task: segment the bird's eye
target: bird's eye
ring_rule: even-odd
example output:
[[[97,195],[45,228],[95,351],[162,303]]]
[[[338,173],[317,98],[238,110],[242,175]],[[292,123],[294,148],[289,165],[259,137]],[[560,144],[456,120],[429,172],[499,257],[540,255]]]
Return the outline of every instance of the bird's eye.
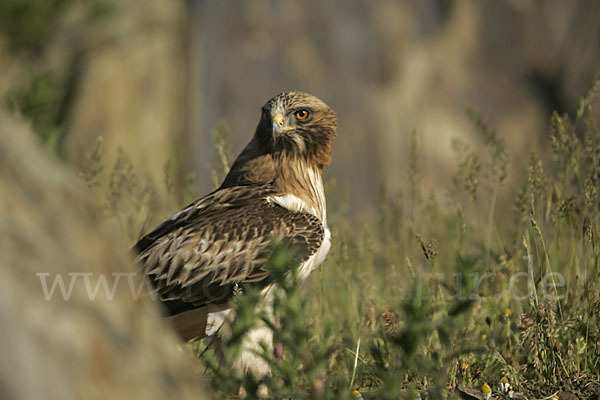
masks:
[[[310,114],[308,110],[304,109],[303,109],[295,112],[295,115],[296,119],[301,120],[307,120]]]

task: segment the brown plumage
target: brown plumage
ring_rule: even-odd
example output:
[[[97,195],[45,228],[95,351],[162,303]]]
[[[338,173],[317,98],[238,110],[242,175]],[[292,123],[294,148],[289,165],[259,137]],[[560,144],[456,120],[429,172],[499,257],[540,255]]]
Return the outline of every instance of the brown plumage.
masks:
[[[271,285],[268,272],[261,267],[269,256],[270,245],[274,240],[286,242],[301,260],[300,275],[304,278],[323,260],[329,249],[330,243],[321,173],[330,162],[337,124],[335,114],[324,102],[304,92],[285,92],[274,97],[264,105],[254,136],[235,161],[220,188],[178,212],[140,240],[134,248],[146,274],[175,323],[176,328],[185,340],[214,333],[207,321],[215,313],[228,308],[234,289],[246,285],[260,285],[266,293]]]
[[[278,152],[281,157],[285,152],[273,148],[274,144],[270,135],[273,123],[272,117],[277,109],[284,109],[289,112],[306,108],[312,110],[311,119],[300,126],[298,132],[311,145],[309,149],[311,154],[306,154],[321,170],[329,164],[331,159],[333,139],[335,135],[337,123],[335,113],[321,100],[307,93],[297,91],[295,92],[284,92],[270,99],[262,108],[261,116],[253,138],[242,151],[232,165],[229,173],[224,180],[219,189],[239,185],[260,184],[272,182],[276,174],[274,157]]]
[[[146,275],[150,277],[162,301],[171,315],[209,304],[220,304],[229,300],[236,284],[258,283],[264,285],[269,283],[268,274],[261,266],[268,259],[271,240],[285,240],[304,261],[318,249],[323,239],[324,228],[317,216],[304,212],[294,212],[266,200],[268,196],[279,193],[271,184],[256,186],[237,186],[219,190],[190,205],[143,238],[135,247],[140,253],[138,259],[143,263]]]

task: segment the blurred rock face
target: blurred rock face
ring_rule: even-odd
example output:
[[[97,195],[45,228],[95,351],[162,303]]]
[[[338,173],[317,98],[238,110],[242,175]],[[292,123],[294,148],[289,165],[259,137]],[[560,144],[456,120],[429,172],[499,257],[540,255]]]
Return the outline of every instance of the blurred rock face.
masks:
[[[522,163],[530,149],[546,131],[551,111],[572,112],[593,78],[600,63],[600,3],[585,1],[532,0],[495,2],[430,0],[365,2],[361,0],[320,1],[312,0],[302,2],[258,0],[244,3],[200,1],[191,3],[193,12],[192,39],[202,59],[197,70],[198,114],[193,115],[195,164],[199,177],[208,176],[206,159],[210,156],[210,131],[224,118],[231,124],[232,154],[240,150],[251,134],[259,115],[258,107],[275,92],[300,88],[321,97],[338,112],[340,126],[329,175],[350,183],[353,207],[359,209],[375,204],[380,185],[398,189],[406,184],[408,140],[415,130],[421,139],[420,177],[433,189],[445,190],[446,184],[456,172],[456,163],[451,144],[454,137],[473,147],[482,143],[464,109],[469,104],[486,114],[489,122],[510,145],[511,163]]]
[[[178,347],[178,342],[160,319],[158,310],[142,296],[136,302],[125,275],[130,276],[135,289],[140,288],[136,267],[128,257],[123,238],[113,232],[107,232],[96,215],[97,211],[74,178],[49,160],[37,145],[29,131],[3,112],[0,116],[0,207],[2,214],[0,221],[0,327],[0,353],[3,361],[0,365],[0,399],[163,399],[168,398],[203,399],[204,395],[199,386],[199,373]],[[69,295],[65,296],[58,285],[51,293],[53,281],[61,276],[68,292],[72,277],[76,279]],[[93,301],[89,298],[101,276],[105,277],[112,294],[99,287]],[[89,278],[90,288],[85,285],[85,275]],[[114,283],[120,273],[122,281]]]
[[[185,73],[186,61],[184,50],[184,17],[182,3],[157,0],[136,0],[127,2],[109,1],[110,8],[105,17],[97,21],[91,26],[78,26],[81,22],[76,15],[65,22],[58,34],[54,45],[56,53],[69,52],[64,59],[71,60],[70,71],[77,76],[73,84],[72,100],[68,114],[68,133],[65,145],[68,159],[80,166],[99,135],[104,137],[108,154],[107,162],[114,162],[116,149],[120,147],[129,155],[133,163],[152,179],[156,189],[163,189],[164,169],[168,160],[173,157],[186,123]],[[73,26],[83,34],[80,39],[73,39]],[[77,48],[69,46],[73,40],[77,40]]]

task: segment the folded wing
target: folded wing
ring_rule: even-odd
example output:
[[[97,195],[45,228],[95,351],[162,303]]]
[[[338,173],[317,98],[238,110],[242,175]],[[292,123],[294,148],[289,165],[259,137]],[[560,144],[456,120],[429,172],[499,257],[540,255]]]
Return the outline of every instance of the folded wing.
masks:
[[[137,259],[143,264],[144,272],[171,315],[206,305],[226,303],[231,297],[236,285],[265,285],[269,283],[269,272],[261,267],[269,259],[273,241],[283,241],[301,261],[305,261],[319,249],[324,237],[324,228],[319,219],[310,213],[292,211],[268,201],[267,197],[274,194],[268,185],[225,188],[212,193],[192,204],[173,216],[139,241],[134,248],[138,255]]]

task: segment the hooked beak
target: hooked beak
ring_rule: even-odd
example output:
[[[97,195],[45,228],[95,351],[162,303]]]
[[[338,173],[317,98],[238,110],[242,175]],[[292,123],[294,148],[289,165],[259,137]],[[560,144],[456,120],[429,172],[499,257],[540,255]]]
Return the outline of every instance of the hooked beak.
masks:
[[[295,129],[295,127],[293,126],[286,126],[285,122],[284,117],[281,113],[278,113],[273,116],[272,121],[272,125],[273,137],[274,139],[287,132]]]

